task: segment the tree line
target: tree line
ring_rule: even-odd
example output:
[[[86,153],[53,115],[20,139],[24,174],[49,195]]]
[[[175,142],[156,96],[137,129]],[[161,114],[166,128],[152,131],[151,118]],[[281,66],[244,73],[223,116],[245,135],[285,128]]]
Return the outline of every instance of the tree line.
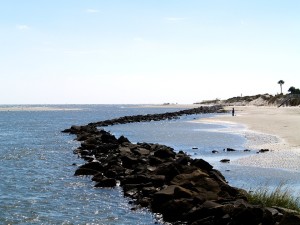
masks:
[[[298,88],[296,88],[292,86],[288,89],[288,92],[290,92],[290,94],[300,94],[300,89]],[[281,95],[282,93],[282,86],[284,83],[284,81],[283,80],[279,80],[278,83],[280,85]]]
[[[300,92],[299,88],[296,88],[292,86],[292,87],[289,88],[288,92],[290,92],[292,94],[300,94]]]

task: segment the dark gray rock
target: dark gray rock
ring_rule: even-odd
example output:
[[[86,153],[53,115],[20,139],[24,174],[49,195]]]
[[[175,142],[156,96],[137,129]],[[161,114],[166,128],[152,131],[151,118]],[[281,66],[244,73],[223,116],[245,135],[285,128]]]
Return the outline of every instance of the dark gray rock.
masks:
[[[225,163],[229,163],[230,161],[230,159],[223,159],[221,160],[220,161],[220,162]]]
[[[164,159],[167,158],[175,158],[175,152],[170,148],[161,148],[159,149],[154,152],[154,156],[160,158]]]
[[[75,175],[75,176],[84,175],[94,175],[102,171],[103,170],[103,166],[98,162],[91,162],[87,163],[81,166],[76,170]]]
[[[257,152],[262,153],[264,153],[269,151],[269,149],[261,149]]]
[[[299,225],[300,223],[300,215],[298,214],[299,215],[294,214],[286,213],[283,217],[279,224],[280,225]]]
[[[116,185],[116,180],[112,178],[104,178],[100,180],[98,180],[98,183],[94,186],[97,187],[115,187]]]
[[[195,159],[191,161],[191,165],[203,170],[208,171],[212,170],[213,168],[213,166],[209,164],[209,163],[202,159]]]

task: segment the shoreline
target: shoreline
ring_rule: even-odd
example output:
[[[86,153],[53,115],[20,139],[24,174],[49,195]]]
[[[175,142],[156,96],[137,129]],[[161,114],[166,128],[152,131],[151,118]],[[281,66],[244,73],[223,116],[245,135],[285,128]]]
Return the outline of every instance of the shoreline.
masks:
[[[134,205],[133,210],[142,207],[147,207],[151,212],[161,214],[164,222],[175,224],[183,222],[187,224],[200,224],[204,223],[215,224],[225,224],[229,223],[240,224],[248,223],[254,224],[272,220],[272,224],[283,223],[290,220],[290,214],[277,208],[252,205],[247,199],[247,192],[229,185],[222,173],[203,159],[192,158],[182,151],[175,152],[173,148],[165,145],[144,142],[133,144],[124,135],[117,138],[109,132],[105,131],[103,127],[134,122],[141,122],[176,118],[180,115],[197,114],[199,109],[202,113],[212,113],[209,109],[201,108],[170,113],[129,116],[93,123],[83,126],[74,126],[61,132],[76,135],[76,140],[82,144],[72,152],[76,154],[87,162],[79,167],[75,172],[75,176],[82,176],[91,175],[96,184],[94,187],[103,188],[112,188],[118,186],[122,187],[125,196],[130,197]],[[278,217],[270,212],[282,213],[284,217]],[[219,111],[213,107],[212,111]]]
[[[247,141],[244,147],[256,150],[263,149],[269,149],[269,153],[252,155],[235,160],[231,162],[244,166],[252,166],[264,168],[268,168],[285,169],[295,171],[300,171],[300,139],[297,134],[300,129],[300,107],[290,107],[283,108],[271,107],[239,106],[235,108],[236,116],[232,116],[230,112],[226,115],[219,115],[206,119],[201,119],[194,122],[218,124],[233,127],[233,129],[229,128],[227,132],[239,134],[245,137]],[[228,111],[232,109],[231,107],[224,107]]]

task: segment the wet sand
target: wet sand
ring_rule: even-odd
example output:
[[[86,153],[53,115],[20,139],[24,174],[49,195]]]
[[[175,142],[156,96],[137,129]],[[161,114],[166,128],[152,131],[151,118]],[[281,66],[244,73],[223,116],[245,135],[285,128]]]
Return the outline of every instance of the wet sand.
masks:
[[[248,141],[246,145],[247,148],[259,150],[260,149],[269,149],[270,152],[262,154],[258,154],[248,157],[236,160],[234,163],[250,166],[255,166],[269,168],[279,168],[300,171],[300,107],[282,107],[284,108],[270,107],[242,106],[234,107],[236,115],[234,117],[230,113],[203,120],[197,122],[223,124],[231,124],[232,126],[240,124],[245,125],[236,129],[232,130],[232,132],[239,133],[245,136]],[[227,107],[226,110],[231,110],[233,107]]]

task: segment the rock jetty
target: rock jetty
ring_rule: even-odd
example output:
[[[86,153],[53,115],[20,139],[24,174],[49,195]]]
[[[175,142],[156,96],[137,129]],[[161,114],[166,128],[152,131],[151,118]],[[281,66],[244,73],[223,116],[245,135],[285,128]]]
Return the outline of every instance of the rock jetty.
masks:
[[[209,107],[203,106],[196,108],[182,110],[174,112],[170,112],[158,114],[151,114],[141,115],[127,116],[121,117],[114,119],[101,121],[93,123],[87,124],[90,126],[104,127],[119,124],[123,124],[141,122],[148,122],[155,121],[168,120],[177,119],[181,116],[186,115],[200,114],[207,113],[215,113],[226,112],[223,108],[223,107],[219,105],[214,105],[216,106],[211,106]]]
[[[148,207],[152,212],[162,214],[163,220],[173,224],[212,225],[256,225],[260,224],[271,225],[300,224],[300,216],[287,210],[276,207],[268,208],[248,203],[245,191],[228,185],[223,175],[207,162],[201,159],[193,159],[181,150],[177,153],[170,147],[164,145],[148,143],[142,143],[132,144],[124,135],[118,138],[106,131],[97,127],[132,122],[148,121],[161,119],[172,119],[184,114],[210,112],[211,108],[196,109],[174,113],[158,114],[142,116],[131,116],[89,124],[84,126],[74,126],[63,131],[64,132],[76,135],[76,140],[81,142],[81,146],[73,152],[87,161],[75,171],[75,176],[90,175],[95,183],[95,187],[114,187],[118,185],[122,187],[125,195],[131,198],[136,207]]]

